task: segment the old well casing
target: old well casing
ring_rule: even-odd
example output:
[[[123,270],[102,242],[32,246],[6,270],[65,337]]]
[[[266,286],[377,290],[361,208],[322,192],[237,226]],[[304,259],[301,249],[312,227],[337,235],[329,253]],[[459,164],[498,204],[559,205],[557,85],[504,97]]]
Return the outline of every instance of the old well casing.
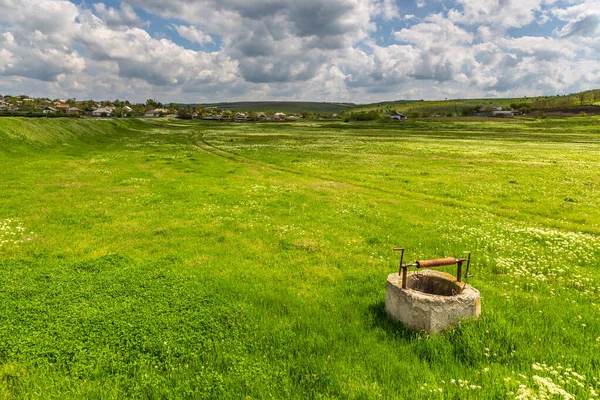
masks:
[[[434,333],[440,332],[447,327],[467,318],[477,318],[481,312],[481,303],[479,291],[469,285],[457,281],[456,277],[444,272],[429,270],[409,273],[407,277],[407,289],[402,289],[402,276],[397,273],[390,274],[387,279],[385,308],[388,315],[394,320],[401,323],[409,329]]]

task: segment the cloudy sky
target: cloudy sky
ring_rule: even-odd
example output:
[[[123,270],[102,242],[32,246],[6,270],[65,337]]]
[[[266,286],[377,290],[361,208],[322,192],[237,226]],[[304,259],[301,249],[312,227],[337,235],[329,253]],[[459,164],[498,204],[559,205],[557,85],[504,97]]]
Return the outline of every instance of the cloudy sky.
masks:
[[[55,97],[144,100],[192,102],[245,100],[296,100],[370,102],[398,99],[430,99],[509,96],[513,97],[568,93],[600,87],[600,0],[156,0],[0,0],[0,93]]]

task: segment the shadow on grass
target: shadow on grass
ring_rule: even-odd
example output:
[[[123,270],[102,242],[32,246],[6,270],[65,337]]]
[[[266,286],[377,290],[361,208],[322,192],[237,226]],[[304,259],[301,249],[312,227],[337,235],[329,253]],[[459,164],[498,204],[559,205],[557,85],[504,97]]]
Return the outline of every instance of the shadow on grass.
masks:
[[[367,307],[367,323],[370,328],[383,331],[389,338],[401,338],[409,341],[421,338],[425,335],[425,333],[412,331],[406,328],[400,323],[396,322],[389,318],[385,310],[385,301],[380,301]]]

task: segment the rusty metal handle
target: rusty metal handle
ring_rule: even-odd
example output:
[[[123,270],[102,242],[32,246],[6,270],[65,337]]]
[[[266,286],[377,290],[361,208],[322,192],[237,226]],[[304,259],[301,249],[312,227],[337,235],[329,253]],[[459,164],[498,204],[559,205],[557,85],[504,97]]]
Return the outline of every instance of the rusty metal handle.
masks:
[[[402,288],[407,289],[407,271],[409,267],[416,267],[419,269],[453,265],[457,264],[457,274],[456,278],[458,282],[462,282],[462,264],[467,261],[467,267],[466,278],[468,279],[469,275],[468,272],[470,264],[471,255],[468,251],[468,258],[461,258],[451,257],[429,260],[423,260],[417,261],[413,264],[403,264],[405,248],[394,248],[394,251],[401,251],[400,266],[399,275],[402,274]]]
[[[435,267],[453,265],[460,261],[457,258],[453,257],[448,257],[446,258],[437,259],[429,260],[424,260],[416,261],[417,267],[418,268],[428,268]]]

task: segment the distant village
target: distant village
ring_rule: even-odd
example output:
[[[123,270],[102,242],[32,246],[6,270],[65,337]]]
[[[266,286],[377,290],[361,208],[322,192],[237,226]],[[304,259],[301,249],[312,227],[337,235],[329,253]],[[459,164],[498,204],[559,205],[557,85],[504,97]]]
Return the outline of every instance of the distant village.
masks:
[[[78,101],[74,99],[64,99],[32,98],[24,95],[18,96],[0,96],[0,116],[60,117],[58,116],[82,117],[125,118],[126,117],[200,119],[209,120],[250,121],[266,120],[281,121],[292,121],[304,118],[317,119],[336,119],[340,116],[335,113],[316,113],[309,111],[292,114],[287,114],[274,110],[266,110],[261,112],[226,109],[215,106],[208,107],[196,105],[192,106],[173,103],[165,104],[150,99],[145,103],[132,104],[128,101],[98,101],[90,100]]]
[[[170,118],[241,122],[252,121],[294,121],[304,119],[319,120],[370,121],[383,119],[400,121],[433,117],[516,117],[527,114],[565,116],[569,115],[600,114],[600,106],[584,101],[592,98],[591,94],[585,97],[586,92],[582,94],[552,98],[540,98],[529,101],[513,102],[503,108],[490,102],[486,105],[471,105],[465,104],[459,107],[456,103],[432,102],[433,105],[425,107],[400,106],[404,114],[394,108],[398,105],[375,104],[370,108],[350,107],[334,112],[297,111],[291,112],[289,107],[284,110],[277,110],[278,102],[264,102],[264,110],[255,102],[246,109],[244,103],[230,103],[211,105],[190,105],[174,103],[165,104],[149,98],[145,103],[134,103],[119,100],[105,101],[67,99],[33,98],[26,95],[13,96],[0,94],[0,116],[94,118]],[[594,91],[593,101],[600,97],[600,91]],[[579,105],[574,104],[578,98]],[[550,108],[557,105],[562,107]]]

